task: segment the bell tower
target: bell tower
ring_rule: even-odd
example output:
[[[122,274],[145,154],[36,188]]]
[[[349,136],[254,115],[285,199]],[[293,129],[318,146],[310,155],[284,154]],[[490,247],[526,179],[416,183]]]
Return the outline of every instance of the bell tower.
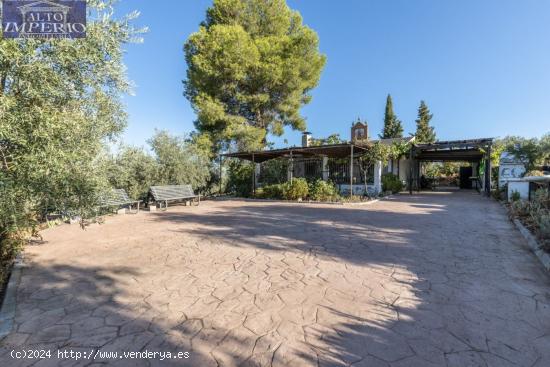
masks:
[[[366,122],[364,123],[359,119],[358,118],[357,122],[353,123],[351,129],[351,141],[354,142],[368,140],[368,125]]]

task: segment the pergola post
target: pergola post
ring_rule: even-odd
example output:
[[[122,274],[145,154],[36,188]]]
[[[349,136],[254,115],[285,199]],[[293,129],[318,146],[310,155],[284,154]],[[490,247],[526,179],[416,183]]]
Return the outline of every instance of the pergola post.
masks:
[[[219,195],[222,195],[223,189],[223,157],[221,154],[219,158],[220,159],[219,170],[219,177],[220,181],[219,188]]]
[[[416,169],[415,180],[417,191],[420,192],[422,188],[421,189],[422,164],[422,163],[424,163],[419,160],[417,160],[416,165],[417,166]]]
[[[322,158],[322,180],[324,181],[328,181],[329,179],[328,161],[328,157],[324,156]]]
[[[290,172],[290,181],[291,185],[293,181],[294,161],[293,158],[293,153],[291,149],[290,154]]]
[[[354,196],[353,195],[353,174],[354,156],[354,146],[355,145],[351,144],[350,167],[350,197]]]
[[[252,174],[252,186],[253,196],[257,195],[256,194],[256,171],[255,156],[253,152],[252,155],[252,169],[253,167]]]
[[[486,169],[485,176],[485,192],[487,196],[491,196],[491,177],[492,173],[491,162],[491,145],[489,145],[487,150],[486,153],[486,158],[485,171]]]
[[[413,193],[413,153],[414,147],[411,147],[411,149],[409,153],[409,192],[411,196]]]

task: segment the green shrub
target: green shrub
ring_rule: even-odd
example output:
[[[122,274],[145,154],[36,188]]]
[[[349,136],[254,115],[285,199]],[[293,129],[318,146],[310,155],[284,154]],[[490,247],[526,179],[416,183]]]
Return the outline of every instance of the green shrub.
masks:
[[[156,131],[154,135],[148,142],[153,151],[159,166],[157,181],[162,184],[173,185],[190,185],[196,190],[200,188],[204,188],[211,177],[211,161],[206,152],[197,144],[183,136],[177,136],[161,130],[162,131]],[[252,176],[249,176],[250,181]]]
[[[266,198],[265,195],[263,186],[262,188],[257,188],[254,196],[255,198],[262,199]]]
[[[283,199],[283,184],[273,184],[275,185],[270,185],[264,186],[261,190],[261,195],[259,195],[259,197],[267,199]]]
[[[545,239],[550,239],[550,212],[546,211],[547,212],[543,212],[538,215],[537,222],[539,226],[540,232],[541,237]]]
[[[520,200],[521,198],[521,196],[519,192],[517,191],[513,191],[511,195],[511,198],[512,202],[516,202]]]
[[[334,184],[321,180],[317,180],[310,184],[309,191],[309,196],[312,200],[319,201],[332,201],[338,199],[339,195],[338,190]]]
[[[236,160],[230,160],[228,166],[228,176],[227,191],[239,197],[250,197],[252,194],[252,179],[253,169],[252,165],[245,162],[241,162]]]
[[[501,189],[497,189],[491,190],[491,195],[493,198],[494,199],[498,201],[501,201],[505,199],[505,190]]]
[[[155,158],[143,149],[129,146],[123,146],[115,155],[105,160],[105,169],[108,181],[113,188],[124,189],[128,194],[130,198],[140,200],[146,200],[150,187],[158,184],[158,174],[160,167]]]
[[[526,173],[525,173],[524,177],[540,177],[545,176],[543,171],[537,170],[532,170]]]
[[[382,175],[382,187],[384,192],[386,191],[390,191],[393,193],[397,193],[401,192],[404,188],[404,184],[400,181],[399,177],[394,174],[390,173],[389,173]]]
[[[307,181],[303,178],[294,178],[292,183],[288,182],[283,185],[283,197],[287,200],[296,200],[305,199],[308,195],[309,189]]]
[[[511,202],[510,208],[512,216],[517,217],[525,217],[529,216],[530,212],[530,207],[529,203],[524,201],[518,200],[514,201]]]

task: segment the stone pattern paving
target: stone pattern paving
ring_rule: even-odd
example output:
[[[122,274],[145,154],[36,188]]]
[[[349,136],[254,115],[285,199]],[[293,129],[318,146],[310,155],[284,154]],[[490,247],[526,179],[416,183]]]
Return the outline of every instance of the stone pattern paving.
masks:
[[[499,205],[468,191],[404,196],[362,207],[231,201],[205,202],[199,207],[175,207],[166,212],[116,217],[82,231],[76,226],[64,226],[43,232],[45,244],[26,248],[27,267],[22,272],[14,331],[1,342],[0,366],[85,366],[89,365],[144,366],[403,366],[550,366],[550,279],[523,242]],[[63,348],[78,351],[190,351],[189,360],[14,360],[8,355],[13,348]]]

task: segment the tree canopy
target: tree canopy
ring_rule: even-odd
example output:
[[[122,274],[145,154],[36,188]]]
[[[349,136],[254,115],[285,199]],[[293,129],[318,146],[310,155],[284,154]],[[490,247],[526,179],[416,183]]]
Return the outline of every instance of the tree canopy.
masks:
[[[498,163],[502,152],[506,151],[515,156],[519,160],[525,162],[526,170],[529,171],[534,170],[537,166],[547,164],[550,159],[550,133],[548,133],[539,138],[526,138],[518,136],[508,136],[502,139],[495,141],[492,151],[492,160],[496,165]]]
[[[49,211],[83,211],[92,207],[96,202],[97,194],[106,183],[105,177],[99,171],[101,166],[99,158],[107,141],[116,137],[126,125],[126,115],[119,97],[131,89],[123,62],[123,45],[139,39],[141,31],[132,27],[132,20],[139,15],[135,13],[121,19],[114,18],[112,1],[90,0],[88,4],[94,15],[89,18],[86,38],[76,40],[64,39],[3,39],[0,33],[0,243],[2,247],[2,258],[6,253],[6,245]]]
[[[161,184],[179,185],[186,184],[192,185],[195,188],[203,188],[210,177],[210,161],[203,151],[193,142],[183,137],[173,136],[165,131],[158,131],[149,142],[155,154],[157,161],[160,166],[157,182]]]
[[[195,124],[199,134],[207,136],[212,153],[233,146],[243,150],[263,148],[267,143],[268,134],[282,136],[285,126],[304,131],[307,125],[300,113],[300,108],[311,101],[310,91],[318,84],[326,58],[319,51],[319,42],[316,32],[303,24],[299,13],[290,9],[284,0],[214,0],[214,4],[207,11],[206,18],[198,31],[190,36],[185,45],[185,55],[188,66],[187,78],[184,82],[185,94],[197,112],[198,118]]]
[[[362,154],[358,156],[358,163],[363,179],[365,187],[365,192],[368,192],[368,177],[369,173],[375,165],[379,162],[383,165],[391,158],[392,151],[390,146],[377,141],[373,143],[369,143],[363,146],[362,146],[365,150]]]
[[[403,128],[402,123],[397,117],[393,109],[393,103],[392,98],[390,94],[388,94],[386,103],[384,119],[384,125],[382,134],[378,136],[383,139],[392,138],[399,138],[403,137]]]
[[[145,200],[147,199],[149,188],[156,185],[166,185],[189,184],[196,190],[205,190],[211,175],[211,164],[206,154],[195,141],[182,136],[174,136],[165,131],[158,131],[148,142],[154,154],[152,154],[142,148],[124,145],[119,148],[117,153],[105,160],[105,169],[110,185],[116,188],[125,189],[131,198]]]
[[[426,101],[421,101],[418,111],[418,117],[416,120],[417,129],[415,134],[417,143],[432,143],[436,141],[436,136],[435,131],[433,126],[430,126],[430,122],[433,118],[433,114],[431,114],[429,109],[425,102]]]
[[[311,145],[314,146],[330,145],[341,144],[346,143],[346,140],[342,139],[339,134],[335,133],[336,134],[332,134],[325,138],[317,138],[319,139],[313,138],[311,141]]]

